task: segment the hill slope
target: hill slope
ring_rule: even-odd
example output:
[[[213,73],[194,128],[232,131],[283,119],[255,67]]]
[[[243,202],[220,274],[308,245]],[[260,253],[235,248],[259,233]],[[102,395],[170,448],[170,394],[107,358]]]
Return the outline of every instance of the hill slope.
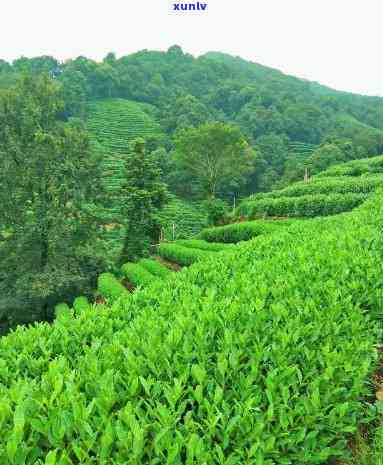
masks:
[[[45,459],[58,463],[97,461],[104,464],[111,460],[117,464],[134,463],[226,463],[325,464],[330,458],[345,458],[349,433],[356,431],[357,423],[364,415],[362,399],[369,393],[366,380],[375,365],[380,289],[373,284],[380,281],[382,256],[380,226],[383,218],[381,193],[357,211],[328,219],[310,220],[209,257],[167,281],[155,283],[144,290],[124,297],[110,307],[86,308],[74,317],[65,311],[53,325],[39,324],[31,328],[20,328],[0,341],[1,362],[2,434],[0,440],[0,460],[5,465],[23,462],[29,465]]]
[[[256,147],[259,159],[257,178],[252,180],[252,190],[267,190],[283,177],[285,170],[289,171],[288,181],[294,178],[294,172],[299,170],[291,160],[299,159],[302,153],[289,150],[292,144],[299,143],[312,147],[326,142],[328,138],[352,141],[353,149],[344,151],[345,160],[357,157],[373,156],[383,152],[383,99],[335,91],[317,83],[286,75],[279,71],[226,54],[211,52],[197,58],[185,53],[179,46],[173,46],[166,52],[144,50],[118,59],[111,53],[101,64],[80,56],[63,64],[50,57],[40,57],[22,60],[23,71],[28,69],[32,72],[50,72],[63,83],[67,114],[83,115],[89,101],[108,98],[126,99],[155,106],[160,117],[160,123],[170,137],[178,127],[198,124],[210,119],[217,119],[237,124]],[[20,72],[17,62],[12,65],[4,63],[0,68],[0,81],[8,82],[9,76]],[[100,132],[100,138],[110,138],[102,122],[108,120],[109,110],[105,108],[105,117],[101,116],[101,124],[95,126],[95,130]],[[119,128],[113,142],[109,139],[110,148],[121,150]],[[126,132],[122,133],[123,149]]]

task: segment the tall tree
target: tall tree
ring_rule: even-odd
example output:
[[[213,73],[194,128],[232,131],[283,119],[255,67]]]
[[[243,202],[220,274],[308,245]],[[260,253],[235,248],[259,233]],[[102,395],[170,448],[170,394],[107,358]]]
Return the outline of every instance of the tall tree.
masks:
[[[0,244],[0,257],[2,274],[0,278],[0,295],[4,298],[15,299],[23,303],[19,306],[14,303],[6,316],[9,322],[49,317],[49,309],[60,299],[73,295],[89,286],[98,271],[89,246],[96,229],[96,223],[90,213],[92,203],[96,197],[97,179],[96,160],[92,158],[87,135],[81,129],[61,120],[64,105],[61,95],[61,86],[47,76],[24,76],[15,88],[0,94],[0,228],[2,240]],[[31,303],[31,314],[26,314],[25,302]]]
[[[158,218],[158,213],[165,203],[167,198],[167,190],[166,186],[161,179],[161,172],[157,160],[153,154],[147,152],[145,146],[145,141],[142,139],[136,139],[132,144],[132,149],[128,155],[126,161],[126,176],[123,188],[121,212],[123,216],[123,222],[126,226],[126,236],[122,253],[121,260],[123,262],[137,259],[149,251],[150,245],[158,241],[160,230],[160,224]]]
[[[206,196],[214,199],[220,186],[234,181],[238,182],[253,171],[254,165],[254,153],[237,127],[218,122],[204,124],[197,128],[192,128],[181,131],[177,134],[175,142],[176,149],[175,158],[179,167],[187,172],[199,182]]]

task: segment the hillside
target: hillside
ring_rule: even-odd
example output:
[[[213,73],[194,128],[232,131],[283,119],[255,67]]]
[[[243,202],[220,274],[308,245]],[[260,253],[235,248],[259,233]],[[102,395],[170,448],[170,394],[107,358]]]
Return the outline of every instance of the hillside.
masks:
[[[310,217],[331,215],[351,210],[363,202],[383,184],[383,155],[371,158],[356,160],[334,166],[304,181],[294,183],[285,188],[265,193],[256,194],[242,201],[237,210],[238,215],[248,217],[282,216],[293,217]]]
[[[248,192],[268,191],[280,181],[286,185],[302,177],[302,167],[308,158],[299,149],[296,153],[292,147],[302,144],[318,149],[331,141],[327,164],[375,155],[383,153],[383,98],[367,97],[333,90],[319,84],[284,74],[277,70],[222,53],[212,52],[196,58],[186,53],[179,46],[173,46],[166,52],[144,50],[118,59],[112,52],[100,64],[82,56],[61,64],[51,57],[24,58],[10,65],[3,62],[0,68],[0,81],[13,82],[20,71],[29,69],[32,73],[51,72],[62,83],[66,102],[66,115],[85,117],[89,105],[95,112],[94,130],[105,144],[118,151],[124,147],[125,140],[135,134],[137,123],[142,129],[148,124],[152,129],[141,134],[146,135],[157,129],[150,120],[152,111],[147,112],[141,104],[151,104],[167,137],[160,145],[171,152],[173,134],[179,128],[198,125],[210,120],[219,120],[238,125],[257,151],[258,161],[257,175],[248,179]],[[109,133],[103,122],[118,115],[121,110],[122,121]],[[138,121],[123,117],[129,104],[132,115],[138,116]],[[111,109],[112,103],[92,103],[110,98],[119,109]],[[114,130],[116,138],[110,141]],[[133,125],[129,135],[128,125]],[[339,160],[338,146],[342,153]]]
[[[333,217],[288,224],[273,232],[266,230],[250,242],[206,253],[192,266],[170,277],[164,275],[133,294],[110,295],[104,305],[89,306],[79,300],[75,312],[62,310],[53,326],[42,323],[30,328],[20,328],[0,341],[2,369],[0,374],[3,412],[0,458],[3,465],[12,465],[23,458],[24,463],[31,464],[46,457],[60,461],[112,460],[118,465],[133,460],[142,464],[158,461],[176,463],[248,463],[252,461],[279,464],[325,464],[330,459],[347,457],[347,439],[365,416],[363,399],[372,394],[366,382],[376,365],[379,330],[380,289],[373,284],[379,281],[381,264],[380,225],[383,220],[382,193],[378,194],[354,212]],[[173,249],[173,253],[195,250],[202,245],[195,243]],[[141,268],[155,270],[152,263],[144,262]],[[126,271],[137,276],[137,271],[129,267]]]

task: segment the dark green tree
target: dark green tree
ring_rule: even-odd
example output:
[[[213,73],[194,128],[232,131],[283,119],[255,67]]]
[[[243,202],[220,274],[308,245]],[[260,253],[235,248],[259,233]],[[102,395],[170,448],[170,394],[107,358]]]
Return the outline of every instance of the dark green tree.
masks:
[[[132,261],[146,254],[149,250],[151,245],[158,241],[160,233],[160,225],[158,214],[164,205],[167,199],[167,190],[166,186],[161,179],[161,172],[157,160],[153,154],[147,152],[145,146],[145,141],[142,139],[136,139],[132,144],[132,148],[126,159],[126,176],[124,185],[122,191],[122,203],[121,212],[123,216],[122,221],[126,227],[126,235],[121,258],[121,262]]]
[[[90,246],[98,227],[91,213],[98,188],[96,161],[92,158],[87,135],[80,129],[61,120],[64,105],[61,95],[61,86],[47,76],[24,76],[17,86],[0,95],[0,230],[1,234],[0,251],[1,270],[0,283],[0,294],[2,299],[3,317],[10,323],[51,317],[50,310],[59,300],[72,297],[76,294],[90,289],[98,272],[95,256]]]

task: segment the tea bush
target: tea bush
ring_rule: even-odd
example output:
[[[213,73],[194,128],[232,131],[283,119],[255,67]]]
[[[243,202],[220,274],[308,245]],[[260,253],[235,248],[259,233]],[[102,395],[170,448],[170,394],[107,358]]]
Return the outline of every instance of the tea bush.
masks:
[[[326,195],[322,194],[310,195],[305,195],[297,197],[287,197],[269,198],[257,200],[248,200],[241,203],[237,210],[237,214],[250,217],[261,216],[278,216],[303,217],[328,216],[351,210],[366,200],[368,194],[358,194],[350,193],[348,194],[332,194]]]
[[[70,309],[69,306],[65,303],[60,303],[56,305],[54,309],[55,317],[57,318],[66,313],[69,313]]]
[[[280,230],[280,227],[289,226],[296,220],[291,220],[269,221],[258,220],[256,221],[250,221],[237,223],[219,227],[206,229],[201,232],[198,237],[203,240],[210,242],[233,243],[237,243],[241,241],[246,241],[252,238],[265,234],[269,234]]]
[[[257,194],[250,199],[254,200],[265,199],[284,197],[296,197],[305,195],[326,194],[335,194],[362,193],[367,194],[376,190],[378,187],[383,185],[383,175],[370,175],[368,176],[362,176],[358,178],[339,177],[319,178],[314,177],[308,182],[298,182],[286,188],[262,194]]]
[[[326,464],[330,459],[346,457],[348,435],[356,431],[358,421],[365,417],[363,398],[369,393],[366,379],[378,363],[377,342],[382,336],[381,319],[383,194],[378,194],[356,211],[332,217],[300,222],[275,234],[266,234],[223,253],[205,253],[207,258],[175,275],[174,279],[158,282],[110,305],[87,309],[76,318],[62,319],[52,325],[41,323],[29,328],[21,327],[0,340],[0,461],[1,465],[72,464],[123,465],[127,464],[296,465]]]
[[[145,286],[149,285],[153,283],[153,281],[160,279],[159,278],[146,269],[140,264],[134,263],[125,263],[121,268],[123,275],[128,278],[129,282],[135,286]]]
[[[383,155],[373,157],[369,158],[354,160],[349,162],[331,166],[331,167],[315,176],[318,178],[324,177],[343,176],[350,176],[354,177],[374,173],[383,173]]]
[[[231,245],[219,243],[208,242],[204,240],[192,239],[194,240],[179,240],[175,243],[177,244],[187,248],[197,249],[206,251],[217,252],[225,250],[228,250],[231,246]]]
[[[90,304],[87,297],[83,296],[80,296],[76,298],[73,303],[73,307],[76,312],[79,313],[86,310],[90,307]]]
[[[159,213],[159,219],[162,227],[165,240],[189,239],[197,234],[204,228],[208,226],[208,215],[202,204],[185,201],[170,194],[170,200]]]
[[[160,263],[156,260],[150,259],[142,259],[137,263],[140,265],[148,271],[153,275],[160,278],[165,279],[171,276],[173,273],[170,269]]]
[[[215,253],[182,246],[175,243],[161,243],[158,249],[159,255],[165,259],[180,265],[183,266],[188,266],[208,256]]]
[[[124,287],[113,274],[109,273],[102,273],[98,278],[98,290],[101,295],[106,299],[112,301],[116,300],[121,297],[129,295],[128,291]]]

